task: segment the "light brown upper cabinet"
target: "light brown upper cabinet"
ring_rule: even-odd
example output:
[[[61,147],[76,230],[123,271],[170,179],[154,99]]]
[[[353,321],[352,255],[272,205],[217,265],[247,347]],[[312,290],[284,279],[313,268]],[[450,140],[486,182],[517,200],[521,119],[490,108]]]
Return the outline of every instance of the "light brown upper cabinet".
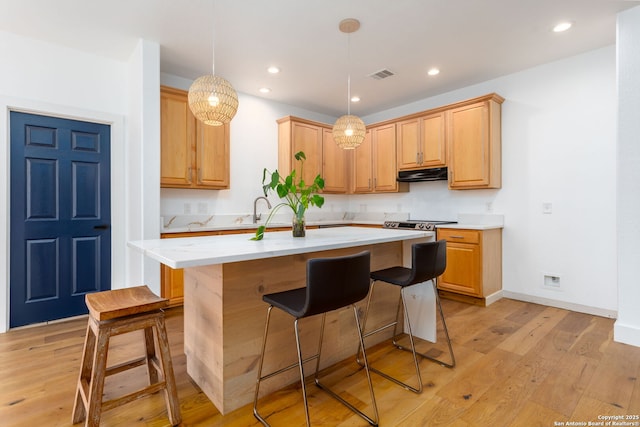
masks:
[[[357,147],[353,151],[353,155],[352,180],[353,184],[352,193],[366,193],[373,192],[373,156],[372,145],[371,130],[367,130],[364,141]]]
[[[496,94],[492,94],[485,97],[478,98],[457,105],[447,111],[448,129],[447,135],[449,180],[449,189],[456,189],[501,188],[501,104],[505,99]]]
[[[408,183],[400,183],[396,181],[397,176],[396,153],[396,123],[391,123],[368,128],[364,142],[354,150],[353,167],[353,193],[399,192],[408,191]]]
[[[186,91],[162,86],[161,91],[161,187],[178,188],[220,189],[229,188],[229,125],[217,126],[207,126],[195,119],[189,108]]]
[[[286,176],[294,169],[296,169],[298,178],[300,173],[298,170],[300,164],[295,158],[295,154],[300,151],[304,151],[306,159],[302,171],[304,182],[310,185],[318,174],[322,174],[322,160],[323,128],[320,124],[307,120],[291,116],[288,116],[278,120],[278,151],[279,155],[278,162],[278,170],[281,176]]]
[[[446,112],[440,112],[397,122],[397,146],[398,170],[411,170],[446,166]]]
[[[327,128],[323,128],[323,135],[322,172],[322,176],[325,182],[323,193],[331,193],[344,194],[348,192],[349,186],[348,174],[350,161],[353,150],[347,150],[343,149],[336,144],[333,138],[332,129]]]

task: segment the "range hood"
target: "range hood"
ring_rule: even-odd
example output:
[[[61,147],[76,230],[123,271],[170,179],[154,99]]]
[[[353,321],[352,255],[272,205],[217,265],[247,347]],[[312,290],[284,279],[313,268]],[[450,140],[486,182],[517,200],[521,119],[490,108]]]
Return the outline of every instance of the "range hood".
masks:
[[[414,182],[431,181],[448,180],[448,171],[447,167],[442,167],[440,168],[434,168],[417,170],[403,171],[398,172],[397,182]]]

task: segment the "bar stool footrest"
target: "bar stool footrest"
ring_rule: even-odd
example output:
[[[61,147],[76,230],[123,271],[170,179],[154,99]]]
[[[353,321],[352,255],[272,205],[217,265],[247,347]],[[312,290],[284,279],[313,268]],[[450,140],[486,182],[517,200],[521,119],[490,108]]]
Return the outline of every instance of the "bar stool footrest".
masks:
[[[128,394],[112,400],[102,402],[102,409],[105,410],[113,409],[114,408],[141,398],[155,393],[166,388],[165,382],[164,381],[155,383],[143,389]]]
[[[147,357],[140,357],[140,358],[109,367],[105,370],[105,377],[117,374],[137,367],[146,365],[147,361]]]

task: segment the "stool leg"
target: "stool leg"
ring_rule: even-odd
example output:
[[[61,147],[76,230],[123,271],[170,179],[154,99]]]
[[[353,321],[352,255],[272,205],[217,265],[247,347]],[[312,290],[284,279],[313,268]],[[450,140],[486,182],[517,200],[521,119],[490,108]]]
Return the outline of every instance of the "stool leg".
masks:
[[[84,420],[86,416],[86,407],[83,398],[83,394],[85,397],[88,393],[88,387],[84,388],[86,383],[87,387],[91,382],[92,365],[93,361],[96,338],[88,322],[83,349],[81,366],[77,384],[72,419],[72,423],[75,424]]]
[[[316,365],[315,380],[315,384],[349,409],[361,417],[371,425],[378,426],[379,417],[370,374],[370,369],[366,354],[361,326],[359,322],[357,308],[353,303],[350,307],[353,311],[359,342],[360,348],[362,352],[363,358],[364,369],[366,373],[373,410],[373,419],[350,403],[330,388],[321,383],[318,375],[320,363],[320,357],[322,346],[326,314],[323,314],[320,332],[320,339]]]
[[[162,367],[165,383],[165,399],[167,407],[168,417],[174,427],[182,422],[180,408],[175,381],[167,334],[165,326],[164,315],[156,317],[156,331],[158,338],[158,345],[161,356]]]
[[[148,327],[144,329],[145,342],[146,354],[146,360],[149,378],[149,385],[154,384],[158,382],[159,378],[158,371],[152,361],[156,357],[154,340],[153,329],[152,327]]]
[[[372,281],[367,306],[361,328],[363,339],[393,326],[394,328],[392,340],[392,344],[397,348],[403,350],[407,350],[412,353],[418,386],[414,387],[395,378],[373,367],[369,366],[369,371],[374,372],[414,393],[420,394],[423,388],[422,383],[419,365],[416,355],[421,353],[416,353],[410,322],[406,308],[405,297],[404,293],[405,287],[401,287],[397,308],[395,321],[379,327],[373,331],[366,332],[366,323],[374,286],[376,281]],[[400,321],[400,309],[403,308],[405,319],[407,324],[410,343],[410,349],[406,349],[398,343],[396,339],[398,330],[398,325]],[[356,362],[362,367],[366,366],[360,357],[364,344],[358,346],[358,351],[356,355]]]
[[[302,355],[301,343],[300,340],[298,324],[298,318],[296,318],[294,322],[295,335],[296,341],[299,366],[300,377],[303,397],[306,420],[306,424],[308,427],[311,425],[310,420],[305,379],[303,364],[304,362]],[[324,320],[325,314],[323,313],[321,336],[322,338],[322,330],[324,326]]]
[[[361,334],[366,335],[366,325],[368,317],[371,302],[373,294],[376,281],[372,279],[370,286],[362,322],[361,330]],[[360,355],[364,347],[361,345],[359,345],[358,350],[356,354],[356,361],[359,365],[365,367],[361,359],[360,360]]]
[[[419,364],[416,353],[414,340],[412,332],[410,319],[407,307],[405,295],[405,286],[401,290],[401,296],[404,315],[407,326],[411,350],[412,355],[414,360],[414,364],[416,372],[416,376],[418,381],[418,387],[416,388],[411,387],[399,381],[395,381],[399,384],[402,385],[409,390],[419,394],[421,393],[423,388],[422,383]],[[397,343],[396,347],[400,347]]]
[[[99,427],[101,415],[105,375],[110,334],[110,331],[98,328],[98,336],[94,346],[93,357],[92,378],[89,387],[89,393],[87,397],[88,403],[87,413],[85,427]]]
[[[259,414],[257,406],[258,402],[260,384],[262,380],[262,372],[268,333],[271,313],[274,306],[270,305],[267,311],[267,314],[264,332],[261,351],[258,365],[256,385],[254,393],[254,398],[253,411],[254,415],[263,425],[267,426],[269,425],[265,419]]]
[[[418,352],[416,354],[424,358],[434,362],[438,363],[444,367],[450,368],[454,368],[456,364],[455,358],[450,337],[448,331],[440,298],[439,297],[437,286],[434,278],[430,281],[432,282],[436,305],[438,309],[444,332],[449,352],[451,362],[449,363],[426,354]],[[398,343],[394,342],[394,343],[399,349],[407,351],[411,351],[413,350],[404,347]]]

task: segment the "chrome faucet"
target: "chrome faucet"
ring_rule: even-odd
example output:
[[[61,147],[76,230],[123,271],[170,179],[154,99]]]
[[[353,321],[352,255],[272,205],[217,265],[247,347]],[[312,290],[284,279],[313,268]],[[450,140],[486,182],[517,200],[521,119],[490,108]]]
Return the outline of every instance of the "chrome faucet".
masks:
[[[254,201],[253,212],[253,224],[257,223],[257,221],[261,219],[261,214],[257,214],[256,210],[256,206],[259,199],[263,199],[267,202],[268,209],[271,209],[271,205],[269,201],[266,197],[262,196],[259,196],[261,197],[257,197]]]

